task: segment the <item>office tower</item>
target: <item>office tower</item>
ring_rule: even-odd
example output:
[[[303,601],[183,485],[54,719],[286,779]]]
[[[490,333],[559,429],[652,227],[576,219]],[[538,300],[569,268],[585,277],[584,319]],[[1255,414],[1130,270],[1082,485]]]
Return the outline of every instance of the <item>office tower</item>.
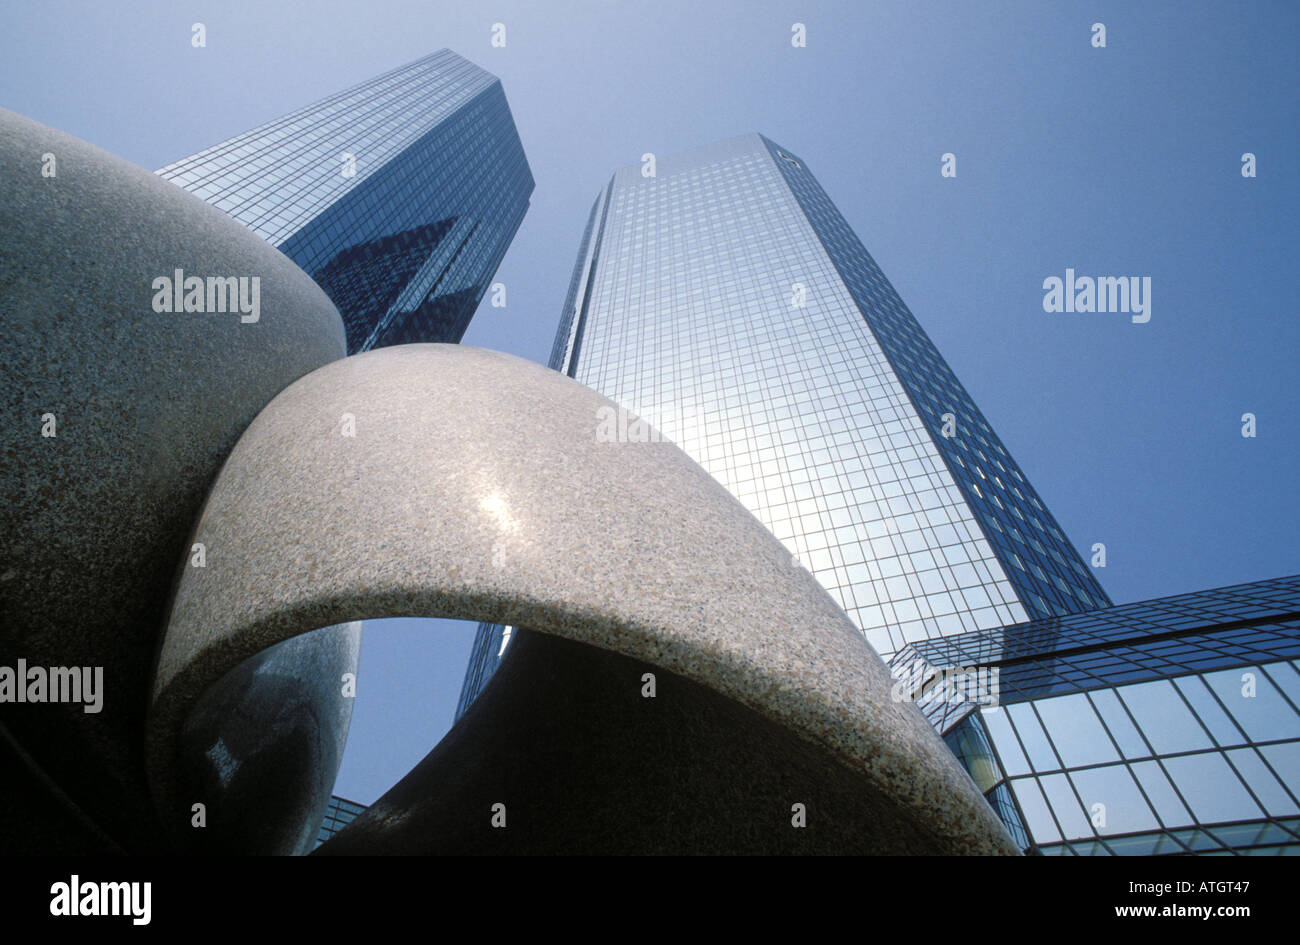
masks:
[[[1050,854],[1298,854],[1300,843],[1300,575],[1136,603],[911,644],[892,661],[901,684],[943,736],[1023,848]]]
[[[928,337],[800,158],[756,133],[618,170],[595,201],[582,241],[549,363],[645,419],[721,481],[811,570],[886,660],[909,643],[1107,606],[1110,601]],[[487,627],[461,701],[469,704],[503,652],[500,629]]]
[[[1057,854],[1300,853],[1300,578],[1291,577],[1113,607],[926,335],[798,156],[756,134],[658,161],[652,177],[638,166],[619,170],[599,195],[585,230],[550,363],[651,422],[719,479],[763,521],[835,596],[897,675],[896,697],[917,702],[1025,851]],[[457,714],[465,711],[503,658],[514,630],[482,624],[476,639]],[[621,418],[614,438],[635,433]]]
[[[318,282],[343,313],[349,354],[403,342],[459,342],[528,207],[533,180],[499,79],[445,48],[160,169],[158,173],[227,212],[286,254]]]

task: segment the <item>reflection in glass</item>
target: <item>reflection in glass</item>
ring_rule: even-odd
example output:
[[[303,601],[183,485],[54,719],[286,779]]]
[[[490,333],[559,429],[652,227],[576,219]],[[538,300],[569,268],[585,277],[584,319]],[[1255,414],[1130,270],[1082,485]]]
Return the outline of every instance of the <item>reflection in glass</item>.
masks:
[[[1228,821],[1257,819],[1264,814],[1219,752],[1208,752],[1199,754],[1165,759],[1165,768],[1200,824],[1211,824]]]
[[[1300,737],[1300,718],[1281,696],[1265,674],[1253,666],[1206,674],[1206,680],[1244,731],[1253,741],[1266,741]]]
[[[1202,749],[1212,747],[1207,734],[1168,679],[1121,687],[1119,692],[1141,730],[1159,754]]]
[[[1066,768],[1120,760],[1117,752],[1086,696],[1081,693],[1063,696],[1039,700],[1034,704]]]
[[[1151,830],[1161,826],[1125,765],[1112,765],[1072,772],[1070,776],[1084,803],[1097,821],[1103,821],[1097,825],[1097,832],[1104,835]],[[1095,808],[1099,803],[1103,807]]]

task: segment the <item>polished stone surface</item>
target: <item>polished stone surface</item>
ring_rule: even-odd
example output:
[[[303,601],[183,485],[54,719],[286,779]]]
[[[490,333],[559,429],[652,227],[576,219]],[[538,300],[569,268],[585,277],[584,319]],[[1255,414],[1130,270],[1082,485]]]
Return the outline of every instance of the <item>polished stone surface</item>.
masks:
[[[724,488],[667,442],[603,442],[596,433],[606,398],[544,367],[501,353],[449,345],[408,345],[367,353],[327,365],[290,386],[259,414],[235,447],[205,505],[194,538],[222,551],[203,569],[182,572],[159,659],[149,723],[150,773],[159,803],[175,817],[189,804],[171,769],[184,723],[208,689],[244,659],[305,631],[350,620],[391,616],[443,616],[520,625],[620,654],[694,683],[701,705],[729,705],[771,724],[757,739],[790,735],[872,798],[861,814],[869,820],[887,810],[890,823],[855,829],[866,851],[906,851],[909,840],[928,852],[1011,853],[1015,848],[992,810],[914,706],[892,701],[889,671],[826,592]]]
[[[127,850],[155,849],[160,835],[143,774],[143,735],[151,673],[174,576],[190,562],[190,531],[208,488],[232,446],[261,408],[292,381],[345,353],[341,317],[322,290],[284,256],[219,211],[154,174],[54,129],[0,109],[0,350],[4,435],[0,440],[0,619],[0,665],[103,666],[105,698],[102,712],[87,715],[79,704],[6,704],[0,719],[31,765],[31,783],[56,783],[69,802],[45,807],[80,811]],[[153,281],[178,269],[191,276],[259,278],[258,319],[236,312],[157,312]],[[42,847],[48,838],[19,817],[0,822],[7,852]],[[206,551],[208,568],[228,557],[230,550],[210,543]],[[55,415],[54,437],[42,437],[45,414]],[[54,176],[41,175],[52,154]]]
[[[194,830],[191,809],[182,808],[171,827],[187,851],[196,853],[284,855],[305,854],[312,849],[343,756],[354,697],[340,697],[345,689],[356,691],[343,680],[357,674],[362,625],[358,622],[295,636],[240,663],[209,689],[185,721],[178,753],[171,765],[186,800],[205,804],[205,828]]]

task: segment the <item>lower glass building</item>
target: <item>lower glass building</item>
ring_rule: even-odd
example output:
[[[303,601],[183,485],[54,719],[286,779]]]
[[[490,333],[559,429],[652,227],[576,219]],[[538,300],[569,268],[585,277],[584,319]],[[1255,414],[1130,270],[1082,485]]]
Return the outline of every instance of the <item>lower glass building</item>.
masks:
[[[315,843],[316,848],[330,839],[365,810],[367,806],[336,796],[331,796],[324,817],[318,831]]]
[[[897,697],[914,699],[959,758],[1026,851],[1061,855],[1300,854],[1300,575],[1129,604],[912,644],[893,660]]]

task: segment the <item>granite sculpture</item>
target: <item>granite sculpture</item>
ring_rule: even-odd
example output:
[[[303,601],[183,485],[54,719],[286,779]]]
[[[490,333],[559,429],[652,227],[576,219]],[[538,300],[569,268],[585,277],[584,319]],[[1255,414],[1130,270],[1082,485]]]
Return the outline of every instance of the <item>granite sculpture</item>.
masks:
[[[962,768],[911,703],[895,700],[889,671],[826,592],[726,490],[668,441],[610,442],[597,431],[610,401],[559,373],[502,353],[453,345],[402,345],[344,359],[341,318],[321,291],[283,256],[194,196],[92,146],[8,112],[0,114],[0,227],[7,248],[0,269],[5,355],[4,530],[0,664],[102,668],[101,712],[71,701],[0,704],[0,775],[9,794],[0,833],[8,852],[304,853],[333,779],[351,711],[346,679],[357,671],[358,621],[394,615],[486,619],[528,628],[479,702],[416,769],[321,851],[325,853],[787,852],[1016,853],[1009,836]]]

